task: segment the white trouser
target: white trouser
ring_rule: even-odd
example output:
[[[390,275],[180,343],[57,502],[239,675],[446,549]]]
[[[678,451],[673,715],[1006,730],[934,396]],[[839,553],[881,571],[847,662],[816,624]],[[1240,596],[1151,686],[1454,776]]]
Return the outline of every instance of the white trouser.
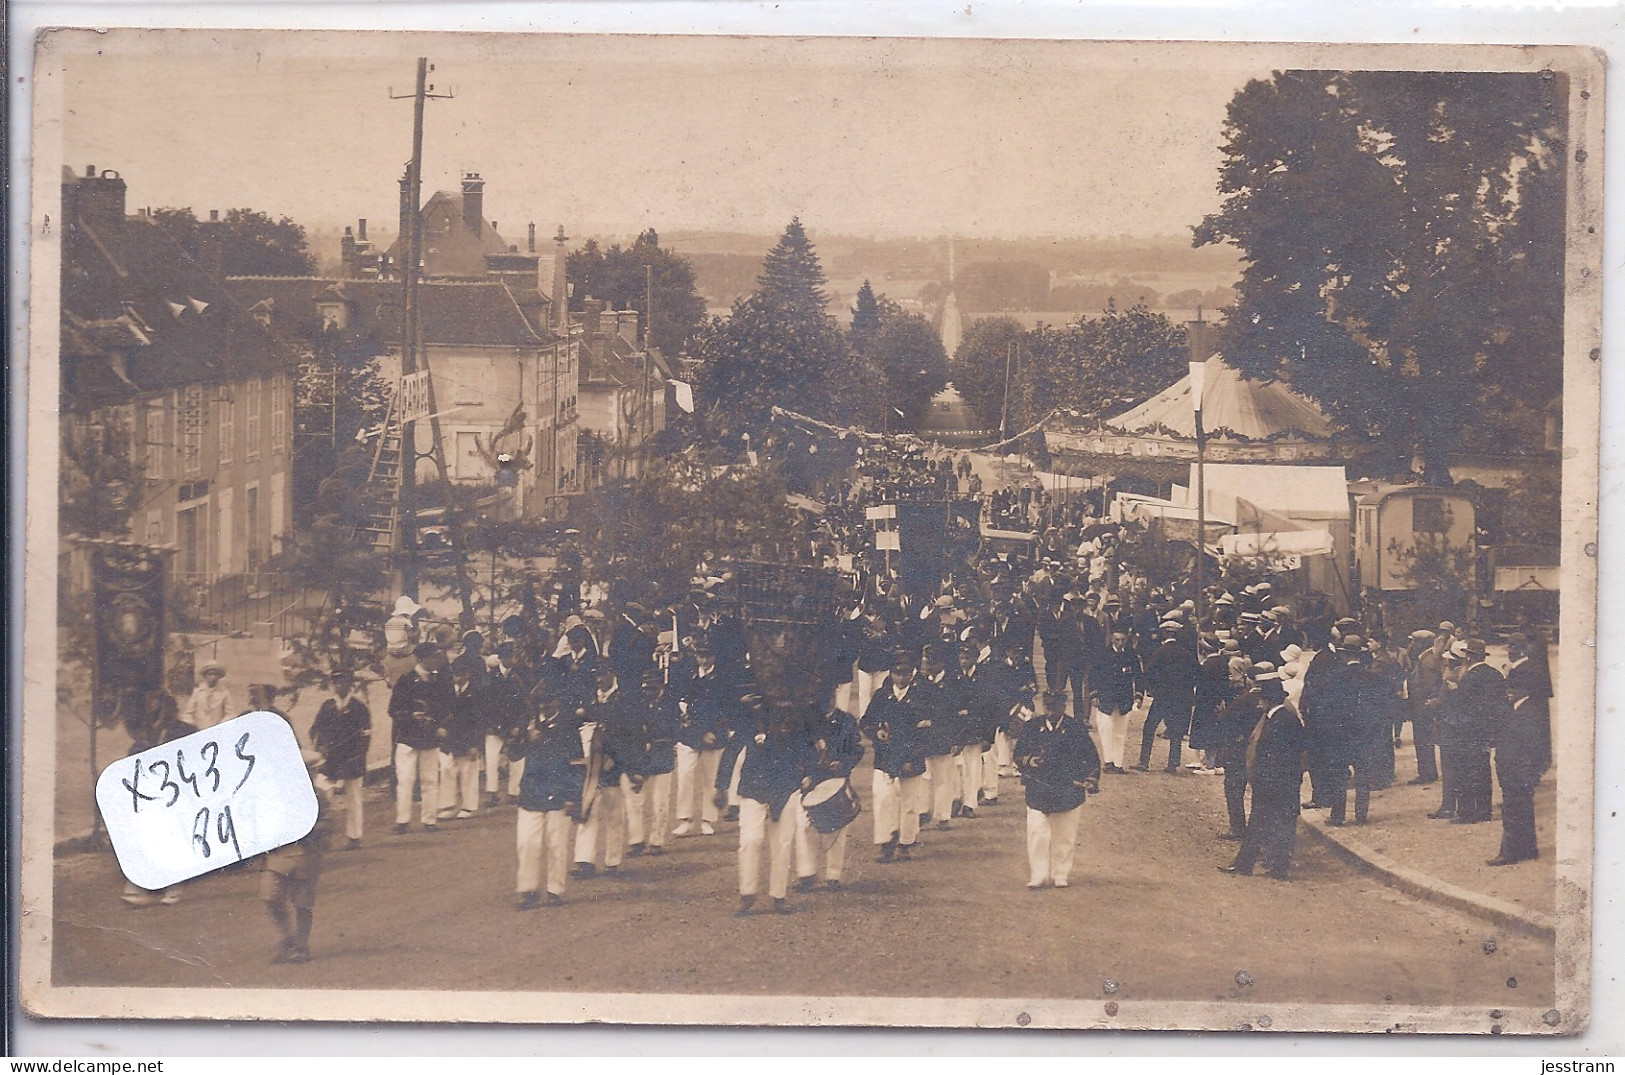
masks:
[[[364,811],[363,794],[363,778],[358,777],[334,781],[334,798],[342,802],[345,814],[345,836],[351,840],[360,840],[363,834]]]
[[[696,750],[680,742],[676,747],[676,803],[675,816],[678,822],[688,821],[695,816],[694,810],[696,795],[699,800],[699,816],[704,821],[716,823],[719,814],[714,797],[714,787],[722,753],[721,748]]]
[[[748,751],[748,745],[741,749],[735,761],[730,777],[727,793],[727,801],[730,808],[741,807],[742,801],[739,792],[739,786]]]
[[[926,758],[927,774],[930,785],[929,807],[922,807],[922,812],[929,810],[932,820],[942,822],[951,819],[953,812],[953,802],[959,791],[959,780],[954,756],[949,753]]]
[[[960,786],[959,797],[965,807],[974,809],[978,804],[978,792],[983,786],[982,746],[979,742],[965,746],[958,757],[959,765]]]
[[[796,796],[793,802],[798,815],[795,846],[797,873],[799,878],[817,877],[818,871],[818,860],[821,855],[825,861],[824,875],[827,880],[840,881],[843,875],[848,833],[851,827],[850,823],[834,833],[822,833],[811,826],[800,797]]]
[[[980,763],[982,772],[982,789],[985,800],[996,800],[999,792],[999,769],[996,746],[989,748],[983,752]]]
[[[543,812],[520,809],[517,813],[517,839],[518,861],[516,888],[519,893],[536,893],[545,879],[547,892],[562,896],[565,890],[571,846],[572,821],[563,809]]]
[[[488,734],[485,736],[484,751],[485,790],[489,794],[494,794],[501,790],[500,771],[504,741],[500,736]],[[509,797],[517,797],[525,763],[522,757],[516,760],[510,760],[506,790]]]
[[[1129,719],[1129,714],[1125,712],[1108,713],[1096,707],[1093,711],[1093,723],[1102,764],[1111,764],[1120,768],[1124,766],[1124,755]]]
[[[396,824],[410,823],[414,783],[421,786],[420,818],[425,827],[436,825],[439,796],[440,774],[440,750],[433,748],[415,748],[402,744],[395,745],[396,794]]]
[[[854,683],[855,694],[854,703],[854,715],[861,717],[864,713],[870,700],[885,676],[883,672],[866,672],[858,669],[855,676]]]
[[[996,770],[999,775],[1013,775],[1012,744],[1009,736],[1001,729],[996,733],[994,749],[996,760]]]
[[[664,847],[671,827],[670,809],[672,796],[673,774],[669,772],[647,776],[640,791],[633,792],[630,777],[623,775],[621,786],[625,800],[628,842],[633,845],[646,843],[651,847]]]
[[[1073,861],[1082,806],[1063,812],[1048,814],[1031,808],[1027,809],[1027,846],[1030,872],[1029,885],[1039,885],[1052,880],[1058,887],[1067,885]]]
[[[574,860],[578,863],[596,864],[599,845],[599,833],[603,833],[603,866],[618,867],[623,861],[627,838],[625,810],[621,787],[601,787],[597,791],[588,819],[577,828],[574,846]]]
[[[479,808],[479,758],[476,752],[467,752],[454,755],[441,750],[440,756],[441,812],[449,812],[457,808],[471,813]]]
[[[738,852],[739,888],[741,896],[753,896],[759,892],[762,851],[765,841],[769,849],[769,868],[768,891],[773,898],[782,899],[787,895],[791,856],[796,834],[800,795],[796,792],[775,821],[770,818],[768,805],[752,799],[744,799],[740,805],[740,840]]]
[[[924,775],[904,778],[894,778],[877,769],[873,774],[874,812],[874,842],[879,846],[896,839],[903,847],[916,843],[919,829],[919,803],[929,785]]]

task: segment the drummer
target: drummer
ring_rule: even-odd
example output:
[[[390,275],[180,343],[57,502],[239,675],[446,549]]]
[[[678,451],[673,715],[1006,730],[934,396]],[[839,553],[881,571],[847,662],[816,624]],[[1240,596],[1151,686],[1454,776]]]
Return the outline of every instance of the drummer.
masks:
[[[818,879],[818,857],[824,858],[824,878],[827,889],[839,889],[842,880],[848,833],[858,814],[857,799],[850,782],[850,775],[863,756],[861,733],[856,717],[837,706],[832,705],[822,717],[809,722],[808,732],[818,759],[807,781],[809,787],[801,798],[801,815],[796,838],[796,862],[799,890],[806,891],[815,887]],[[825,832],[815,825],[825,828],[836,821],[841,821],[839,828]]]

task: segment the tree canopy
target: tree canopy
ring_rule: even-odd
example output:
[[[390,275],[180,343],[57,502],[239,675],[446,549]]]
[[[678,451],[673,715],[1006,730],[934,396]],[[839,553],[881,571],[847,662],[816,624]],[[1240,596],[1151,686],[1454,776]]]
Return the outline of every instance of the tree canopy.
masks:
[[[315,260],[308,249],[305,228],[286,216],[277,219],[257,210],[245,208],[230,209],[217,221],[200,222],[189,208],[161,208],[154,211],[153,217],[189,256],[205,267],[223,276],[307,276],[315,273]]]
[[[701,360],[697,389],[714,434],[731,437],[747,431],[756,436],[765,428],[776,404],[829,421],[863,425],[878,422],[883,393],[878,371],[851,347],[835,319],[825,311],[824,276],[816,254],[799,221],[794,219],[765,261],[757,291],[735,302],[727,318],[714,318],[697,333],[693,351]]]
[[[639,324],[648,326],[650,343],[670,355],[687,350],[694,334],[705,320],[706,303],[697,290],[694,269],[688,258],[660,246],[658,233],[652,228],[640,234],[629,248],[616,243],[604,251],[594,239],[567,255],[567,276],[575,285],[569,301],[570,309],[580,312],[586,299],[597,298],[617,309],[634,309],[639,313]],[[648,305],[652,285],[654,311],[653,324],[648,325]]]
[[[1468,427],[1494,412],[1483,403],[1487,389],[1499,388],[1542,403],[1560,389],[1566,97],[1562,76],[1459,72],[1285,72],[1246,85],[1229,105],[1219,183],[1224,205],[1195,229],[1195,245],[1233,242],[1245,257],[1244,273],[1219,341],[1227,359],[1253,376],[1289,375],[1295,388],[1316,399],[1345,425],[1419,447],[1432,477]]]
[[[1168,386],[1184,373],[1187,356],[1185,328],[1139,304],[1120,310],[1113,304],[1095,318],[1081,317],[1063,326],[1042,326],[1026,331],[1011,317],[980,319],[970,326],[951,367],[955,386],[987,428],[998,429],[1004,406],[1006,361],[1010,364],[1008,430],[1011,434],[1037,422],[1056,407],[1104,417],[1116,413]]]

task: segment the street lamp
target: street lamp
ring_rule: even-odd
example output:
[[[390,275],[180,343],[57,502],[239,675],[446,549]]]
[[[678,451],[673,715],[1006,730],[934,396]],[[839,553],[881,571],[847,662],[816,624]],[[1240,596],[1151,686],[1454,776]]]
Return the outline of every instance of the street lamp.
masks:
[[[1189,368],[1197,457],[1196,479],[1197,523],[1196,556],[1194,578],[1196,591],[1194,597],[1195,604],[1196,648],[1197,660],[1201,660],[1201,628],[1205,612],[1204,575],[1206,513],[1205,508],[1205,440],[1203,424],[1203,396],[1205,384],[1205,361],[1190,361]]]

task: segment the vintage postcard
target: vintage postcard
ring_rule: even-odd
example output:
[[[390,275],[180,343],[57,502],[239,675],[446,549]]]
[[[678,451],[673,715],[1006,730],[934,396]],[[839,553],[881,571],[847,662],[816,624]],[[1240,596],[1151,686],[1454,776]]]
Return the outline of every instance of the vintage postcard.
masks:
[[[1604,58],[1587,48],[57,29],[37,40],[32,166],[21,984],[27,1010],[47,1017],[1578,1034],[1589,1023]]]

